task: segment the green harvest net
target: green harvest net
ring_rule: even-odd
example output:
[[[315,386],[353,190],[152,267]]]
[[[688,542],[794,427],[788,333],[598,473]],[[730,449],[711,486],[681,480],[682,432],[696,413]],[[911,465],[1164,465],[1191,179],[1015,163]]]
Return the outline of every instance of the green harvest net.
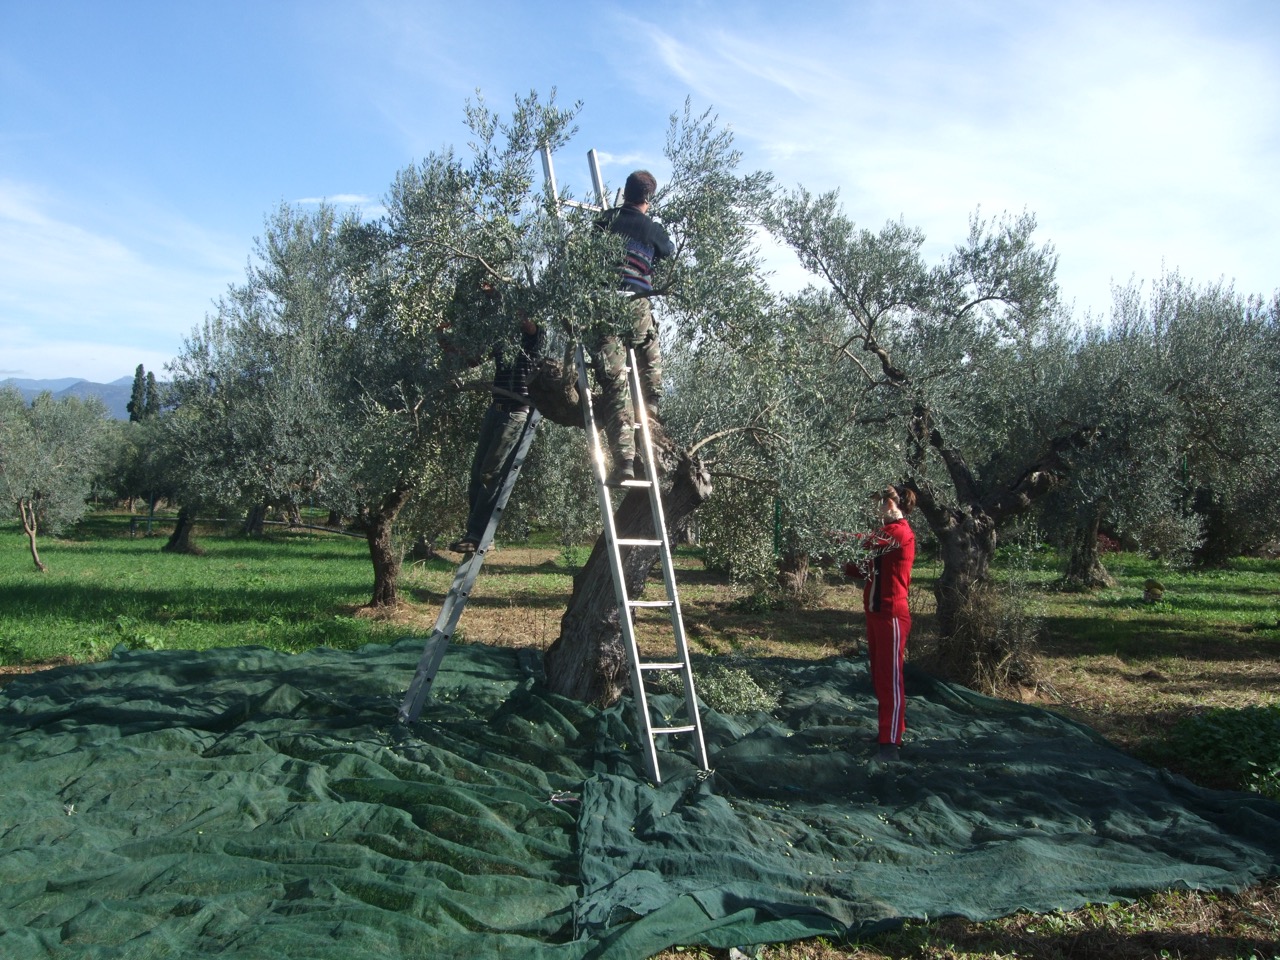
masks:
[[[864,661],[761,661],[785,693],[773,714],[728,717],[708,710],[705,722],[715,774],[700,780],[685,751],[663,752],[664,785],[645,783],[629,705],[602,711],[548,694],[536,675],[537,655],[470,645],[451,650],[421,721],[406,729],[394,718],[421,651],[421,640],[348,652],[321,650],[290,656],[256,648],[184,652],[121,652],[105,663],[59,669],[14,682],[0,694],[0,955],[7,959],[224,956],[242,958],[644,957],[673,944],[739,945],[877,929],[901,918],[1002,916],[1017,910],[1051,911],[1168,888],[1233,889],[1280,872],[1280,805],[1242,794],[1204,790],[1123,756],[1087,730],[1043,711],[995,701],[915,675],[908,679],[910,739],[900,765],[868,760],[874,707]]]

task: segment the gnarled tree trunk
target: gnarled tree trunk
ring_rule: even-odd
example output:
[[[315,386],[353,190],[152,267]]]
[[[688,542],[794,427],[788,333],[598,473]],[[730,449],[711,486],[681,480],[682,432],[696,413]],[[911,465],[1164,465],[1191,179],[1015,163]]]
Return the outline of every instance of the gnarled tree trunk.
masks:
[[[1102,564],[1099,548],[1099,532],[1104,509],[1100,504],[1095,504],[1077,524],[1073,534],[1073,539],[1067,567],[1062,579],[1062,586],[1067,589],[1083,591],[1114,586],[1116,582]]]
[[[913,484],[920,507],[942,550],[943,571],[935,586],[939,639],[944,648],[957,631],[957,616],[967,602],[974,588],[987,580],[997,544],[997,529],[1005,520],[1028,511],[1034,502],[1058,487],[1072,469],[1068,453],[1092,442],[1093,432],[1087,429],[1050,441],[1049,448],[1010,485],[983,495],[961,452],[945,445],[938,429],[932,429],[927,440],[943,459],[955,492],[956,506],[945,505],[939,492],[925,480]]]
[[[588,561],[575,577],[573,591],[561,624],[561,634],[544,655],[548,686],[553,692],[585,702],[606,706],[617,700],[628,687],[630,664],[622,639],[619,615],[604,535],[597,539]],[[712,492],[710,478],[701,461],[682,452],[664,440],[654,451],[663,469],[661,481],[664,517],[670,539]],[[651,538],[655,534],[647,490],[630,489],[615,513],[614,520],[619,538]],[[622,559],[628,597],[639,597],[659,555],[656,548],[623,547]]]
[[[548,687],[554,692],[581,701],[603,705],[614,703],[629,686],[629,660],[623,642],[607,547],[603,535],[597,541],[587,562],[575,577],[572,594],[562,619],[560,635],[544,655]],[[658,429],[653,440],[659,469],[664,517],[670,539],[687,526],[690,517],[711,493],[710,476],[700,459],[676,448]],[[584,427],[576,381],[570,374],[572,367],[547,358],[530,383],[530,396],[544,417],[563,425]],[[650,539],[654,533],[647,491],[636,487],[627,492],[613,517],[619,538]],[[639,597],[659,554],[655,548],[623,547],[622,558],[628,596]]]
[[[260,503],[253,506],[246,515],[242,528],[242,533],[247,536],[262,536],[264,532],[264,524],[268,505]]]
[[[398,582],[401,566],[401,558],[394,546],[392,538],[392,527],[398,514],[411,495],[412,488],[405,486],[394,491],[385,498],[376,511],[369,511],[365,517],[366,540],[368,544],[375,577],[373,592],[369,607],[375,609],[394,608],[398,603]]]
[[[192,538],[194,526],[194,510],[184,505],[180,510],[174,530],[161,550],[165,552],[172,552],[198,555],[203,552]]]
[[[804,551],[786,550],[779,560],[777,574],[777,582],[780,588],[788,597],[799,597],[803,592],[807,583],[810,563],[810,556]]]
[[[937,525],[930,521],[933,534],[938,538],[944,569],[935,584],[936,613],[939,635],[945,638],[956,634],[958,617],[974,587],[986,581],[997,545],[996,524],[993,518],[975,504],[964,508],[944,510],[945,521]]]

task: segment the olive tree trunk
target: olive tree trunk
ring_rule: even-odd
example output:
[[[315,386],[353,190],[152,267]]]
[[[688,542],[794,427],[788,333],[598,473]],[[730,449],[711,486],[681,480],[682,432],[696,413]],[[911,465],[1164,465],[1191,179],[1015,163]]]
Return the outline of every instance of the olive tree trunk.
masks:
[[[998,542],[997,529],[1008,519],[1028,511],[1036,501],[1060,486],[1072,469],[1067,453],[1091,441],[1092,433],[1086,430],[1052,440],[1047,451],[1023,470],[1017,480],[1007,487],[983,494],[961,452],[946,446],[936,428],[928,440],[945,462],[954,492],[954,503],[945,502],[939,490],[924,480],[911,484],[917,494],[919,506],[939,544],[944,568],[935,586],[939,641],[942,648],[958,633],[960,611],[964,610],[975,588],[987,581]]]
[[[776,577],[779,588],[788,596],[795,597],[802,595],[808,582],[809,568],[811,559],[808,553],[803,551],[789,550],[783,552],[778,564]]]
[[[980,510],[950,510],[945,523],[932,530],[938,540],[944,569],[935,584],[936,611],[938,631],[942,638],[954,637],[958,630],[960,613],[965,607],[974,588],[987,580],[997,544],[996,524],[991,516]]]
[[[174,530],[165,544],[161,547],[161,551],[198,555],[203,552],[193,539],[193,533],[195,522],[194,508],[183,506],[180,510]]]
[[[1085,591],[1115,586],[1115,581],[1103,565],[1099,548],[1099,531],[1105,508],[1100,504],[1093,504],[1075,526],[1066,570],[1062,578],[1062,587],[1071,590]]]
[[[28,539],[30,552],[36,569],[42,573],[47,572],[47,566],[40,558],[37,547],[37,531],[38,525],[36,507],[29,499],[20,499],[19,504],[23,527]]]
[[[242,527],[242,533],[247,536],[261,537],[264,532],[264,524],[268,507],[264,502],[254,505],[246,514]]]
[[[366,537],[374,570],[374,585],[369,607],[373,609],[393,609],[398,603],[398,580],[401,568],[401,556],[393,543],[392,530],[396,518],[413,491],[410,486],[401,486],[385,497],[376,510],[368,510],[364,518]]]
[[[615,702],[629,686],[629,658],[623,642],[618,608],[604,535],[597,539],[587,562],[574,579],[573,590],[561,624],[560,634],[544,656],[548,685],[551,691],[571,698],[603,706]],[[664,443],[654,453],[663,469],[660,483],[668,538],[672,539],[711,492],[710,477],[700,460]],[[613,515],[619,538],[653,538],[655,534],[647,490],[631,488]],[[623,547],[621,556],[628,597],[639,598],[659,556],[657,548]]]

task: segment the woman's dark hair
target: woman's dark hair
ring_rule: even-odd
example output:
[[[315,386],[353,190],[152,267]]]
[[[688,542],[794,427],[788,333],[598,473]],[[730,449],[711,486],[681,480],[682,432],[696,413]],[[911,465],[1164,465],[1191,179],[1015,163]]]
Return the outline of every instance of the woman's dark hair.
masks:
[[[915,509],[917,500],[915,492],[904,484],[897,484],[889,488],[896,494],[894,498],[904,516],[911,514]]]
[[[917,500],[915,492],[904,484],[892,484],[873,494],[874,498],[882,501],[889,500],[896,503],[903,516],[907,516],[915,510]]]

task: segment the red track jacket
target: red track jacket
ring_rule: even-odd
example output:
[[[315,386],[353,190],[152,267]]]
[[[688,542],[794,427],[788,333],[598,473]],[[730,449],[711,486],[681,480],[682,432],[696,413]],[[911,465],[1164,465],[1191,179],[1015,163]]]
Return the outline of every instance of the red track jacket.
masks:
[[[864,592],[864,608],[866,612],[909,617],[908,591],[915,552],[914,534],[906,518],[890,521],[876,533],[859,535],[862,545],[872,551],[872,558],[861,564],[845,564],[845,574],[857,579],[865,579]]]

